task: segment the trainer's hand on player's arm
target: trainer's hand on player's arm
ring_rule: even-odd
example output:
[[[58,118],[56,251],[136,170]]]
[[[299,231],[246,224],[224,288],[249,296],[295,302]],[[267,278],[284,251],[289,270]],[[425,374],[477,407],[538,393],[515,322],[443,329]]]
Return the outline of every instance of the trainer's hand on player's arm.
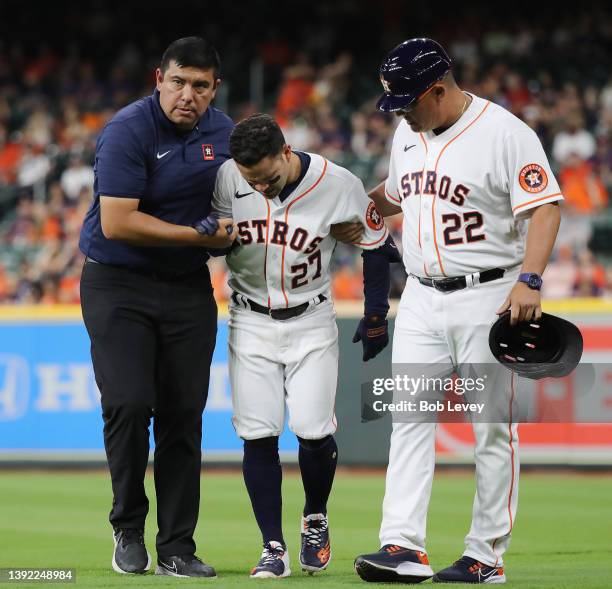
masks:
[[[510,323],[514,326],[517,322],[533,320],[539,320],[542,314],[540,291],[531,289],[524,282],[517,282],[512,289],[509,295],[502,306],[498,309],[497,314],[499,315],[510,309]]]
[[[364,226],[358,222],[344,222],[332,225],[331,224],[330,232],[333,238],[343,243],[350,244],[356,243],[360,241],[364,232]]]
[[[230,247],[236,238],[236,234],[233,223],[233,219],[229,218],[221,219],[217,219],[210,214],[208,217],[200,220],[193,225],[198,234],[198,245],[211,248],[225,248]]]
[[[353,343],[362,342],[363,352],[363,361],[367,361],[378,355],[388,344],[389,339],[388,334],[388,322],[383,316],[364,316],[360,321],[352,341]]]
[[[235,238],[235,232],[228,233],[227,226],[233,226],[232,219],[219,220],[219,228],[214,230],[211,236],[203,235],[191,226],[171,223],[139,210],[140,199],[116,197],[101,195],[100,200],[101,222],[102,232],[107,239],[121,241],[139,246],[155,247],[182,246],[229,247]],[[208,225],[206,230],[210,231],[212,226]]]

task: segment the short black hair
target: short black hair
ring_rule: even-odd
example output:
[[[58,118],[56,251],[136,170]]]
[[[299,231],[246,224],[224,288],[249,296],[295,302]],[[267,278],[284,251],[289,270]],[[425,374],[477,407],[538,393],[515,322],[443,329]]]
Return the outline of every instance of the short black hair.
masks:
[[[162,73],[165,73],[169,66],[170,61],[174,60],[180,67],[194,67],[200,69],[212,69],[215,79],[219,77],[220,73],[220,58],[214,46],[207,40],[200,37],[193,36],[178,39],[171,43],[163,53],[160,66]]]
[[[259,113],[250,116],[237,124],[231,133],[229,144],[231,157],[238,163],[245,166],[251,166],[256,164],[266,157],[278,155],[286,143],[283,133],[278,124],[270,115]]]

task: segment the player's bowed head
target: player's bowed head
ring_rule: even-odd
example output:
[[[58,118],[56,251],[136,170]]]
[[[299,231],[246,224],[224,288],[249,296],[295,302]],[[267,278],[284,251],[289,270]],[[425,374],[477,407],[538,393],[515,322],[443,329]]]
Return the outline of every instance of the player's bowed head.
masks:
[[[280,127],[273,117],[260,113],[251,116],[243,120],[236,125],[230,137],[230,153],[243,177],[252,188],[269,199],[277,197],[286,185],[296,181],[299,177],[301,169],[299,159],[286,142]]]

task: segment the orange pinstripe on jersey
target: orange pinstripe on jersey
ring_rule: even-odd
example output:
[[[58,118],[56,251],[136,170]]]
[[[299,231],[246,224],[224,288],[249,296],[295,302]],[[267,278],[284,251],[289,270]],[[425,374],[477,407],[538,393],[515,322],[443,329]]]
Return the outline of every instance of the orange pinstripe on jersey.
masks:
[[[354,245],[358,246],[367,247],[375,245],[380,242],[387,237],[389,233],[387,229],[385,227],[385,230],[383,234],[380,238],[373,242],[369,243],[354,243]]]
[[[512,209],[513,213],[517,211],[518,210],[533,204],[556,196],[559,196],[563,193],[559,192],[553,194],[529,201],[516,206]]]
[[[266,233],[265,249],[264,260],[264,279],[267,284],[267,262],[268,244],[270,221],[270,213],[271,215],[270,205],[267,198],[262,195],[266,204],[267,208]],[[268,308],[270,308],[270,297],[268,294]]]
[[[509,405],[509,421],[508,425],[509,437],[509,443],[511,451],[511,478],[508,499],[508,507],[507,505],[509,520],[509,528],[506,536],[511,534],[513,527],[513,519],[511,507],[511,502],[514,489],[515,465],[515,453],[513,444],[512,421],[512,407],[515,395],[514,378],[515,374],[511,373],[511,397]],[[496,538],[492,545],[492,550],[494,551],[496,543],[500,538]],[[496,567],[499,561],[499,556],[496,556],[496,561],[493,567]]]
[[[436,161],[434,170],[437,175],[437,169],[442,155],[449,145],[476,123],[491,104],[488,100],[486,105],[471,123],[470,123],[461,131],[446,143],[440,152]],[[436,234],[435,215],[435,206],[436,196],[435,193],[432,203],[432,215],[433,231],[434,243],[441,272],[445,277],[446,275],[442,262],[437,242]]]
[[[419,193],[419,209],[418,232],[418,243],[422,251],[421,240],[421,214],[422,194],[424,186],[423,180],[426,166],[424,164],[422,171],[421,181],[421,185]],[[423,143],[425,150],[425,161],[428,153],[428,146],[426,141],[422,133],[419,133],[419,137]]]
[[[421,239],[421,215],[422,193],[424,186],[423,179],[424,177],[425,165],[422,170],[421,182],[422,182],[420,191],[419,196],[419,209],[418,232],[418,244],[422,252]],[[428,146],[426,141],[422,133],[419,133],[419,137],[423,143],[425,150],[425,159],[427,156],[428,150]],[[423,262],[423,269],[426,276],[430,276],[427,270],[425,262]]]
[[[390,194],[389,193],[385,187],[385,193],[388,198],[396,203],[398,203],[398,205],[401,205],[401,200],[394,197]]]
[[[290,208],[296,203],[312,191],[320,182],[324,176],[327,170],[328,161],[324,158],[324,166],[320,176],[309,188],[291,201],[287,206],[285,212],[285,222],[288,226],[288,217]],[[281,288],[286,304],[287,309],[289,305],[287,296],[284,285],[284,275],[285,259],[286,243],[282,248],[281,271]]]

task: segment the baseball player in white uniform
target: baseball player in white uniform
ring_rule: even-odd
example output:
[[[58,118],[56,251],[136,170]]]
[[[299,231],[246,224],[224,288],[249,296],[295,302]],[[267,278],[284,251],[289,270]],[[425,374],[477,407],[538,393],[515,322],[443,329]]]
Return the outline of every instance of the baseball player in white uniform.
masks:
[[[511,308],[512,322],[539,318],[541,276],[546,266],[558,229],[560,216],[558,202],[563,199],[538,137],[528,126],[500,106],[459,89],[450,71],[451,61],[443,48],[432,39],[416,38],[402,43],[387,56],[379,71],[384,91],[377,108],[403,117],[394,135],[388,179],[369,194],[384,216],[403,212],[402,256],[409,276],[400,302],[394,330],[392,358],[394,366],[411,363],[446,365],[495,364],[487,338],[496,314]],[[465,539],[464,554],[453,564],[435,574],[429,565],[425,544],[426,520],[435,463],[435,423],[393,423],[380,536],[381,551],[357,557],[354,567],[365,581],[401,581],[413,584],[433,576],[434,582],[505,583],[503,559],[516,517],[519,467],[517,425],[511,418],[505,423],[472,423],[475,437],[476,489],[471,527]],[[495,381],[495,393],[506,398],[510,407],[514,391],[510,373],[504,371]]]
[[[284,427],[286,406],[289,427],[299,440],[299,459],[306,499],[301,525],[300,567],[311,573],[326,569],[331,557],[326,503],[332,486],[337,458],[334,409],[338,366],[338,334],[330,292],[329,263],[337,241],[329,234],[332,224],[351,220],[364,223],[365,231],[359,245],[364,251],[365,318],[360,322],[356,338],[363,341],[364,359],[374,357],[388,343],[386,315],[388,309],[389,261],[396,250],[381,217],[356,176],[318,155],[292,151],[275,120],[266,115],[254,115],[237,124],[230,138],[230,159],[218,171],[213,203],[216,218],[232,218],[237,231],[236,244],[226,258],[230,271],[229,368],[233,403],[233,425],[244,442],[243,474],[265,547],[259,562],[250,573],[253,578],[289,576],[290,565],[281,525],[281,470],[278,452],[278,439]],[[214,220],[208,219],[203,224],[211,223],[210,232],[215,231]]]

